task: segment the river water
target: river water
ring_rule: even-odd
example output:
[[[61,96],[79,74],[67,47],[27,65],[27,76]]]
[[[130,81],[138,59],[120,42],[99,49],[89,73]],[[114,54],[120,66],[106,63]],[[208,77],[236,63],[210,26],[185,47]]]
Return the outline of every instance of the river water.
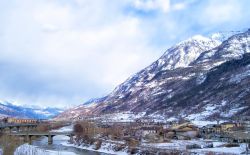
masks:
[[[67,152],[71,155],[71,154],[74,155],[74,154],[79,155],[109,155],[105,153],[103,153],[87,150],[81,149],[70,146],[65,146],[61,144],[64,143],[68,141],[69,139],[69,137],[59,135],[61,136],[57,136],[53,137],[53,143],[52,145],[48,145],[48,138],[46,137],[42,137],[38,139],[32,141],[32,145],[35,146],[40,149],[51,152],[55,152],[50,154],[60,155],[61,154],[65,154],[65,152]],[[64,127],[58,130],[53,130],[56,132],[62,132],[69,131],[73,128],[69,126],[68,127]]]

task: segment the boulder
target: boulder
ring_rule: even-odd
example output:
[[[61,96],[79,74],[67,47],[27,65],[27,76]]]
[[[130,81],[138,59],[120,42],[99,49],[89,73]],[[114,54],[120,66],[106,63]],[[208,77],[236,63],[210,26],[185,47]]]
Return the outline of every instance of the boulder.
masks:
[[[97,150],[100,149],[102,142],[101,140],[96,140],[98,141],[95,141],[93,145],[93,149]]]

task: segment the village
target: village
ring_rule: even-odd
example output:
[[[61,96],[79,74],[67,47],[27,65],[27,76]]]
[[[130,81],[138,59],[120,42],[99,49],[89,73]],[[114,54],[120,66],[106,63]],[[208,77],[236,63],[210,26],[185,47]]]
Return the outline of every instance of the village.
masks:
[[[72,121],[62,121],[26,119],[10,118],[1,119],[1,124],[39,124],[34,130],[37,131],[41,130],[41,126],[46,126],[48,131],[52,125],[60,127],[65,126],[71,126],[73,131],[74,138],[71,138],[66,145],[72,146],[83,147],[87,149],[92,149],[97,151],[102,149],[111,150],[116,154],[123,152],[130,154],[186,154],[216,154],[220,153],[233,154],[249,153],[250,141],[250,118],[246,117],[230,122],[225,121],[221,123],[219,122],[202,126],[198,126],[190,121],[183,119],[179,121],[159,122],[153,120],[148,117],[144,117],[138,118],[133,121],[106,121],[95,119],[91,117],[87,117]],[[15,129],[11,132],[17,132]],[[10,131],[4,131],[8,133]]]
[[[210,124],[203,126],[198,126],[187,120],[175,121],[165,123],[159,122],[155,122],[147,118],[143,118],[137,119],[133,122],[101,122],[90,120],[79,120],[75,122],[74,131],[76,133],[76,137],[72,143],[79,146],[83,145],[86,146],[92,146],[93,149],[97,150],[101,148],[103,143],[111,143],[113,144],[110,149],[117,151],[123,151],[125,150],[131,154],[136,154],[139,152],[142,154],[153,154],[158,153],[163,154],[167,152],[171,154],[192,153],[200,153],[209,154],[218,153],[218,148],[221,153],[233,154],[248,153],[248,150],[250,142],[250,119],[246,117],[236,121],[224,122],[222,123]]]
[[[62,121],[26,119],[8,118],[1,119],[1,124],[39,124],[32,131],[39,131],[42,126],[46,126],[48,130],[57,124],[58,127],[67,126],[72,126],[74,137],[69,140],[68,145],[81,146],[88,147],[94,150],[105,149],[109,149],[118,154],[122,152],[126,152],[130,154],[164,154],[168,153],[173,154],[178,154],[185,153],[187,154],[194,153],[216,154],[218,150],[226,152],[233,152],[229,149],[239,148],[234,152],[228,154],[241,153],[248,154],[250,145],[250,117],[243,117],[237,120],[229,122],[225,121],[221,123],[219,121],[214,124],[210,124],[203,126],[196,125],[190,121],[183,119],[179,121],[158,122],[153,120],[148,117],[144,117],[138,118],[133,121],[106,121],[98,119],[93,119],[93,117],[87,117],[72,121]],[[14,133],[19,130],[11,129]],[[241,147],[243,143],[245,147]],[[4,131],[8,133],[10,131]]]

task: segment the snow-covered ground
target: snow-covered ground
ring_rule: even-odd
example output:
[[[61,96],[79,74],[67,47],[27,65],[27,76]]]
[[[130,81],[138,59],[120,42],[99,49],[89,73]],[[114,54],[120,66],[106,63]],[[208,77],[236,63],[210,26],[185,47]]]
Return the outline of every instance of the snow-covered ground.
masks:
[[[241,144],[240,147],[222,147],[206,148],[193,150],[192,152],[195,152],[200,154],[205,153],[212,152],[217,153],[232,154],[238,154],[236,155],[240,154],[239,155],[244,153],[246,150],[246,144]]]
[[[214,142],[210,140],[206,140],[199,139],[195,140],[171,140],[171,142],[159,143],[144,143],[142,146],[158,148],[167,149],[182,150],[186,150],[186,146],[189,145],[197,144],[198,145],[202,147],[200,148],[203,148],[209,144],[214,143]],[[220,143],[221,145],[225,143]],[[218,146],[218,145],[219,144],[215,145]],[[219,143],[218,141],[217,143]]]
[[[14,155],[60,155],[58,154],[63,155],[76,155],[76,154],[72,152],[62,151],[54,151],[42,149],[32,145],[25,144],[20,146],[19,146],[14,153]]]
[[[218,153],[233,154],[237,154],[237,155],[242,153],[245,152],[245,148],[246,144],[241,144],[241,146],[239,147],[222,147],[220,146],[226,143],[220,142],[215,142],[200,140],[174,140],[169,143],[145,143],[141,146],[147,147],[163,149],[184,150],[186,150],[186,145],[196,144],[200,145],[203,149],[197,149],[189,150],[189,152],[201,154],[204,154],[210,152]],[[57,151],[45,150],[32,145],[24,144],[17,148],[17,149],[14,154],[15,155],[35,155],[33,154],[40,155],[59,155],[57,154],[64,155],[76,155],[76,153],[64,151]],[[117,151],[117,152],[113,150],[114,144],[108,143],[103,143],[100,149],[99,150],[95,150],[92,145],[88,146],[84,146],[82,145],[78,146],[73,144],[69,144],[68,142],[63,142],[62,145],[72,147],[78,148],[80,149],[93,151],[105,153],[109,154],[126,155],[128,154],[125,149],[122,151]],[[203,148],[209,143],[213,143],[214,148]]]
[[[191,153],[205,154],[209,152],[218,153],[229,154],[233,154],[237,155],[242,153],[245,152],[245,148],[246,144],[241,144],[241,146],[239,147],[222,147],[222,145],[226,143],[222,142],[218,142],[209,140],[172,140],[171,142],[165,143],[145,143],[140,146],[143,148],[155,148],[171,150],[180,150],[187,151]],[[88,146],[79,145],[81,146],[79,146],[65,142],[63,145],[68,146],[74,147],[82,149],[100,152],[111,154],[123,155],[127,155],[126,149],[117,152],[112,149],[114,145],[109,143],[103,143],[100,149],[95,151],[92,145]],[[186,150],[186,146],[189,145],[193,145],[191,144],[196,144],[202,147],[200,148],[202,149],[196,149]],[[207,145],[212,143],[214,147],[212,148],[206,148]]]
[[[105,114],[99,117],[95,117],[92,119],[96,120],[100,120],[104,122],[133,122],[137,119],[142,117],[146,114],[144,112],[142,113],[136,114],[129,112],[123,112],[119,113],[115,113],[109,114]]]
[[[131,112],[121,112],[119,113],[105,114],[101,116],[91,118],[94,120],[99,120],[103,122],[133,122],[137,120],[135,119],[143,119],[143,118],[145,115],[145,113],[139,113],[135,114]],[[205,117],[213,113],[214,108],[217,108],[213,106],[209,106],[211,107],[207,107],[203,113],[189,115],[187,116],[182,116],[189,120],[194,124],[198,126],[198,127],[202,127],[207,125],[210,124],[217,124],[217,121],[208,121],[204,119]],[[178,119],[174,117],[167,118],[160,114],[154,113],[146,117],[151,119],[149,120],[156,122],[160,122],[165,123],[173,121],[177,121]],[[225,121],[221,121],[218,123],[222,123]]]
[[[114,144],[108,143],[102,143],[101,148],[97,150],[96,151],[93,147],[95,146],[92,145],[88,146],[84,146],[82,145],[78,146],[73,144],[67,143],[69,142],[63,142],[65,143],[61,143],[63,144],[61,145],[74,147],[86,150],[94,151],[104,153],[118,155],[127,155],[129,154],[125,151],[127,150],[121,151],[117,151],[117,152],[112,149],[114,146]]]
[[[203,154],[210,152],[216,153],[233,154],[237,154],[237,155],[242,153],[245,152],[246,148],[246,144],[241,144],[240,147],[222,147],[224,146],[222,145],[227,143],[214,141],[208,140],[172,140],[171,142],[167,143],[152,143],[144,144],[144,146],[148,147],[152,147],[161,149],[165,149],[182,150],[186,150],[186,146],[189,145],[196,144],[200,146],[202,148],[200,149],[193,149],[187,151],[194,153]],[[210,143],[211,145],[211,143],[213,144],[213,148],[206,148],[206,146]]]
[[[217,121],[211,121],[197,120],[191,120],[192,123],[199,127],[201,127],[211,124],[217,124]],[[221,121],[218,123],[222,123],[225,121]]]

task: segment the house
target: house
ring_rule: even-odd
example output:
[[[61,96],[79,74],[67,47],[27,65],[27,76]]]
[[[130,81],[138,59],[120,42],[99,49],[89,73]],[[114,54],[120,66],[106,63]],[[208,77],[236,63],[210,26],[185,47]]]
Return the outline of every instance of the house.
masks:
[[[221,125],[217,124],[209,124],[205,126],[203,126],[203,127],[199,129],[199,136],[201,136],[201,137],[210,139],[212,137],[217,136],[221,134]]]
[[[246,120],[245,122],[244,120],[244,125],[243,126],[245,130],[250,132],[250,120]]]
[[[143,137],[144,136],[148,135],[149,134],[153,134],[151,133],[156,134],[157,132],[157,130],[153,127],[145,127],[147,126],[141,128],[141,129]]]
[[[34,119],[25,119],[11,118],[7,118],[7,123],[21,123],[19,124],[24,123],[30,124],[29,123],[31,124],[34,123],[38,123],[38,120]]]
[[[184,123],[177,125],[171,127],[172,130],[181,130],[186,131],[195,129],[195,130],[199,128],[193,124],[189,122],[185,122],[187,123]]]
[[[159,126],[144,126],[139,130],[141,130],[141,134],[143,139],[149,142],[154,142],[152,143],[158,142],[162,142],[164,141],[163,134],[163,128]]]
[[[174,132],[176,138],[179,139],[187,139],[196,138],[199,134],[199,128],[193,124],[189,122],[187,122],[176,126],[174,126],[171,128],[169,128],[173,131],[171,132]]]
[[[142,126],[140,130],[142,131],[142,136],[145,136],[149,134],[160,134],[161,130],[162,132],[162,127],[156,126],[143,126],[143,128]]]
[[[239,122],[238,122],[241,126],[242,127],[243,127],[245,131],[250,131],[250,116],[244,116],[244,118],[243,116]]]
[[[169,125],[173,127],[178,126],[180,124],[176,121],[172,121],[168,123],[170,124]]]
[[[237,126],[237,124],[232,122],[225,122],[221,124],[221,131],[223,132],[227,131],[231,131],[232,128]]]
[[[163,137],[165,141],[167,140],[176,138],[176,134],[175,136],[176,133],[172,130],[168,129],[163,129]]]
[[[211,124],[209,125],[208,125],[204,128],[206,128],[206,133],[209,133],[207,134],[212,133],[218,133],[216,134],[221,133],[221,125],[217,124]]]

